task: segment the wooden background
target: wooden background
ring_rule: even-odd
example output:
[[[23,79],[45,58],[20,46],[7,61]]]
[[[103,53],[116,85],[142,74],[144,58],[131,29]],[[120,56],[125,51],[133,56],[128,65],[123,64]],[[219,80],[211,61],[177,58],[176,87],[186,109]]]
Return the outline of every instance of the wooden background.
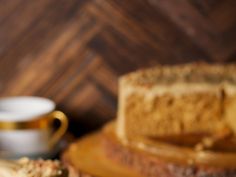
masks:
[[[167,64],[180,63],[199,60],[205,60],[209,62],[231,62],[235,60],[236,56],[236,0],[231,0],[0,0],[0,96],[25,95],[35,95],[47,97],[56,101],[58,108],[66,112],[71,120],[71,130],[75,133],[79,134],[100,126],[105,122],[115,117],[117,105],[117,78],[122,74],[140,68],[151,66],[158,63]]]

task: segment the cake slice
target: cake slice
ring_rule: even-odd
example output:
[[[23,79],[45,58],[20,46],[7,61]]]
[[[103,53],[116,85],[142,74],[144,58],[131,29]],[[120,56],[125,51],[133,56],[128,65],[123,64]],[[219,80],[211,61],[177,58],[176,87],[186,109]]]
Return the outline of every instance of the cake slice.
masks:
[[[149,69],[141,70],[122,76],[119,81],[119,95],[118,116],[116,132],[119,137],[124,140],[135,137],[144,136],[153,137],[168,136],[184,134],[199,134],[210,135],[227,130],[235,135],[236,129],[236,65],[232,64],[220,65],[217,64],[195,63],[193,64],[185,64],[173,66],[159,66]]]

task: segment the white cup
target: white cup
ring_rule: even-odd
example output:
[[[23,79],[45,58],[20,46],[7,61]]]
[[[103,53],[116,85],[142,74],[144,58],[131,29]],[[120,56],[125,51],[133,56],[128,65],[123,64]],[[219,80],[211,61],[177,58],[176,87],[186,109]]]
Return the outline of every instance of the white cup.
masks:
[[[49,99],[38,97],[20,96],[22,97],[12,97],[4,98],[0,99],[0,157],[17,156],[34,156],[38,154],[45,154],[49,152],[53,149],[67,129],[68,124],[67,117],[63,113],[59,111],[55,111],[55,103]],[[60,126],[57,130],[53,131],[52,123],[57,118],[60,122]]]

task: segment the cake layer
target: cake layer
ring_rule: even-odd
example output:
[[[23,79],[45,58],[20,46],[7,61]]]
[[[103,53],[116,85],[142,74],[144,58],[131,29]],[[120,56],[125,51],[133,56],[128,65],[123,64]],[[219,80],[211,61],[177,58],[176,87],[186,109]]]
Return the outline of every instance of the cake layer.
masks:
[[[158,66],[154,68],[139,71],[131,73],[120,78],[119,83],[119,103],[118,110],[117,133],[120,138],[125,139],[142,136],[155,137],[180,134],[214,134],[226,129],[234,133],[236,132],[236,71],[236,65],[214,65],[203,63],[199,64],[186,64],[174,66]]]
[[[129,144],[124,144],[117,138],[114,130],[112,126],[108,125],[104,130],[103,140],[103,144],[107,157],[117,163],[126,166],[139,172],[144,176],[151,177],[218,177],[232,177],[236,176],[236,168],[235,164],[236,158],[236,154],[232,153],[207,151],[196,151],[193,149],[185,147],[180,147],[173,145],[164,143],[159,141],[143,140],[142,141],[138,140],[129,141]]]

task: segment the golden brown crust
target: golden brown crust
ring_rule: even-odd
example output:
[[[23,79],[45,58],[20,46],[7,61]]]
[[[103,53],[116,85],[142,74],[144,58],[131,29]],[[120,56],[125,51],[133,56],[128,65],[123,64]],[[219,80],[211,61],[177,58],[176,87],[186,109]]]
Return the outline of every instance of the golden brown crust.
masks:
[[[202,62],[203,63],[195,63],[176,65],[160,65],[152,68],[139,70],[135,72],[130,73],[126,75],[122,76],[121,80],[128,83],[136,86],[145,87],[150,87],[156,84],[171,84],[181,82],[199,83],[206,82],[212,84],[218,84],[224,82],[228,82],[231,84],[236,84],[236,78],[235,74],[236,66],[235,64],[210,64]]]

